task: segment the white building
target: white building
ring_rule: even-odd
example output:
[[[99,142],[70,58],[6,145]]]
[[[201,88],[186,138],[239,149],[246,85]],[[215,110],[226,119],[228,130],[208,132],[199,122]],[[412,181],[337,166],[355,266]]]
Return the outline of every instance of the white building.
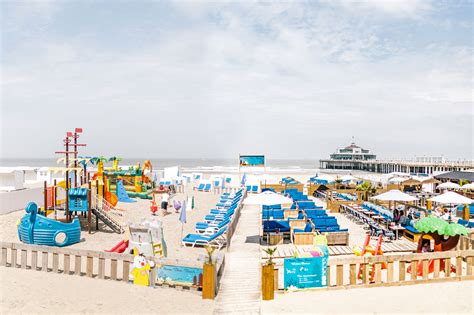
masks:
[[[0,190],[3,191],[8,191],[19,190],[24,188],[24,175],[23,171],[17,170],[13,168],[2,167],[1,169],[0,167]]]

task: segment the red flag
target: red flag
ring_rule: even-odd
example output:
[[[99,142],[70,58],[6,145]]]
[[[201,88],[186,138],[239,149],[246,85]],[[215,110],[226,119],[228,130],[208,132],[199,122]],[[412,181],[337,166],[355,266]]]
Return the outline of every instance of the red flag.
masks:
[[[78,133],[82,133],[83,131],[83,129],[81,128],[75,128],[75,132]]]

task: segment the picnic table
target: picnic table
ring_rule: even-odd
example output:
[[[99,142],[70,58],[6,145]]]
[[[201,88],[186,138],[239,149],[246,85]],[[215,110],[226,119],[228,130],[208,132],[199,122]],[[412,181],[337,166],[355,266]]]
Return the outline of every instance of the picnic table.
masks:
[[[390,229],[395,231],[396,237],[396,239],[399,239],[399,231],[401,230],[405,230],[405,228],[400,225],[396,225],[392,226],[389,226]]]

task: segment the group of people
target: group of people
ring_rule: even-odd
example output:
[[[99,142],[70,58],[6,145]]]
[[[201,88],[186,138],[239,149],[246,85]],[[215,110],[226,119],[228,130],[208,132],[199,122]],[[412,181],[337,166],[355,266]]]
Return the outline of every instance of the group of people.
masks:
[[[397,224],[405,225],[410,223],[410,221],[415,219],[415,212],[411,207],[409,210],[405,212],[405,209],[395,209],[393,213],[393,222],[395,222]]]

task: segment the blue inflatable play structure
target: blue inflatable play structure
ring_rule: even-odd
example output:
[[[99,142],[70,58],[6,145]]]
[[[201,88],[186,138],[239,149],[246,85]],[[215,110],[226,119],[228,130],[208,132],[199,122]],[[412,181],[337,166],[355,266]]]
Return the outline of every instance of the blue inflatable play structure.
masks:
[[[127,193],[123,184],[122,180],[118,180],[116,183],[116,194],[118,198],[118,201],[123,202],[135,202],[137,201],[129,197]]]
[[[78,218],[74,218],[71,223],[66,223],[55,221],[37,213],[38,211],[38,207],[36,203],[30,202],[26,207],[27,214],[22,217],[18,226],[18,233],[20,241],[29,244],[56,246],[62,247],[74,244],[80,242],[81,232],[80,223]]]

